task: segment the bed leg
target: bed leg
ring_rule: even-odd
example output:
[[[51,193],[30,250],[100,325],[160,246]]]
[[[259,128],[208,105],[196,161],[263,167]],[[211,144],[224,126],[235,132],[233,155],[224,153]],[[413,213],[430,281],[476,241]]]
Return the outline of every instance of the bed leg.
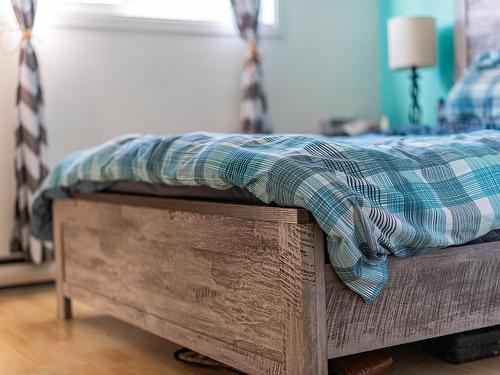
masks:
[[[63,285],[64,281],[63,274],[63,262],[62,255],[60,251],[56,251],[56,287],[57,309],[57,317],[62,320],[67,320],[71,319],[72,315],[72,310],[71,299],[64,295]]]
[[[58,291],[57,302],[57,317],[62,320],[68,320],[72,318],[72,310],[71,299],[64,296],[65,295],[59,296],[59,292]]]
[[[64,253],[63,232],[64,228],[59,216],[60,213],[56,202],[53,206],[54,243],[55,249],[56,271],[56,287],[57,309],[57,317],[62,320],[68,320],[72,318],[72,310],[71,299],[64,294]]]

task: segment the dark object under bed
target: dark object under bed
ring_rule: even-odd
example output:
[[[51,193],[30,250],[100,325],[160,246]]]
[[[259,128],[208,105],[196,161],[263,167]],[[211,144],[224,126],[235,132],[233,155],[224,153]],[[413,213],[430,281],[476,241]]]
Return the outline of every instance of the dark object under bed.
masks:
[[[348,356],[329,361],[328,368],[329,375],[384,375],[390,370],[394,362],[391,356],[379,351],[375,351]],[[186,364],[203,368],[222,369],[226,369],[230,370],[236,374],[245,374],[241,372],[212,359],[186,348],[182,348],[174,353],[174,357],[179,361]]]
[[[500,354],[500,325],[487,328],[450,335],[429,340],[424,343],[424,349],[434,355],[451,363],[460,364],[489,357],[495,356]]]

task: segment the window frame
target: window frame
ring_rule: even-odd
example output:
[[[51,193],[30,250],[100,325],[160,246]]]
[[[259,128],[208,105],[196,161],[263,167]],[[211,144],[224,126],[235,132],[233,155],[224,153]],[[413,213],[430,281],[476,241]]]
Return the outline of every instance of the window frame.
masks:
[[[109,30],[115,30],[149,32],[161,32],[177,34],[184,34],[216,36],[233,36],[239,34],[235,24],[230,22],[226,23],[208,21],[186,20],[169,19],[127,15],[120,13],[119,6],[103,4],[83,4],[75,3],[73,4],[68,2],[64,4],[62,8],[56,15],[51,17],[50,24],[57,27],[67,28]],[[272,25],[267,25],[263,24],[259,26],[259,35],[263,38],[274,38],[283,36],[283,16],[285,0],[275,0],[275,5],[276,23]]]

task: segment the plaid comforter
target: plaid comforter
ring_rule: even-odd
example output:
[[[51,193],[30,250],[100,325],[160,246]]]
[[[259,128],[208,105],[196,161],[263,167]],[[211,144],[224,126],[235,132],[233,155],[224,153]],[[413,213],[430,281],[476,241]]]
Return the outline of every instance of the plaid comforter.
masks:
[[[127,136],[112,140],[95,148],[75,153],[60,163],[47,178],[38,192],[33,205],[33,233],[41,238],[50,240],[52,234],[51,221],[51,200],[70,196],[75,193],[103,190],[120,180],[138,181],[193,186],[203,185],[217,189],[224,189],[235,186],[246,189],[265,202],[273,202],[283,206],[300,206],[309,210],[327,235],[329,256],[336,272],[346,285],[370,303],[377,297],[388,279],[387,256],[391,254],[404,257],[416,255],[427,251],[470,241],[500,227],[500,131],[487,130],[461,135],[437,137],[382,137],[366,140],[353,138],[342,140],[324,137],[295,135],[256,136],[197,133],[178,136]]]

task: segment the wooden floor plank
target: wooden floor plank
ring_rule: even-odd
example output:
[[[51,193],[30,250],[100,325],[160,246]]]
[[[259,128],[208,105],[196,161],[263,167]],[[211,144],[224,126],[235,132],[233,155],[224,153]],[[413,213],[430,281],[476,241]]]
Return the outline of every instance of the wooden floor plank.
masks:
[[[179,347],[167,341],[90,308],[80,303],[75,303],[75,318],[70,321],[57,321],[56,316],[56,299],[54,290],[45,288],[20,291],[0,293],[0,375],[20,374],[33,375],[93,374],[122,375],[142,374],[147,375],[231,375],[230,371],[202,369],[175,362],[173,352]],[[390,375],[477,375],[500,375],[500,357],[483,360],[458,366],[445,363],[422,352],[417,345],[409,345],[385,350],[395,358],[395,365]]]

